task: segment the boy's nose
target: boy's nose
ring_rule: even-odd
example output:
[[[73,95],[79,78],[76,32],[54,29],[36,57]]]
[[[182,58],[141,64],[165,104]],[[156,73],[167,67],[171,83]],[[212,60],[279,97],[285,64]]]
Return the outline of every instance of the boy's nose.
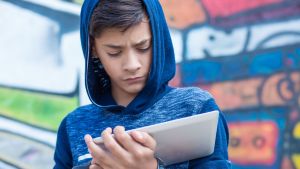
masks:
[[[130,72],[134,72],[140,69],[141,67],[141,65],[140,60],[139,60],[137,55],[133,53],[130,53],[127,58],[126,58],[124,62],[125,62],[124,67],[125,70]]]

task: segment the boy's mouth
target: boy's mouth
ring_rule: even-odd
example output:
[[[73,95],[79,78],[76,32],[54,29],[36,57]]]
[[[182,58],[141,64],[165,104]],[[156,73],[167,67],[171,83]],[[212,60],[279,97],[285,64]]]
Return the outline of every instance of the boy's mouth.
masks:
[[[145,78],[144,76],[139,76],[141,77],[132,77],[125,79],[126,82],[130,84],[139,83],[144,82]]]

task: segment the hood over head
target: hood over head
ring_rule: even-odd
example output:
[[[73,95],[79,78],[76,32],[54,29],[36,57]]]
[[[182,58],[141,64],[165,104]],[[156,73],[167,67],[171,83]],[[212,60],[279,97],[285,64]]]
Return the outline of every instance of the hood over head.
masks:
[[[92,103],[110,111],[119,111],[131,113],[139,113],[143,111],[153,104],[171,90],[168,84],[175,74],[175,60],[173,47],[170,35],[164,15],[162,8],[158,0],[144,0],[143,3],[145,4],[152,33],[152,62],[147,82],[145,86],[139,94],[129,103],[127,107],[117,105],[111,95],[110,91],[105,92],[104,94],[100,92],[102,87],[99,83],[100,79],[96,76],[92,67],[92,59],[89,41],[89,25],[94,8],[96,7],[100,0],[85,0],[81,9],[80,22],[80,27],[81,43],[85,61],[85,82],[88,95]]]

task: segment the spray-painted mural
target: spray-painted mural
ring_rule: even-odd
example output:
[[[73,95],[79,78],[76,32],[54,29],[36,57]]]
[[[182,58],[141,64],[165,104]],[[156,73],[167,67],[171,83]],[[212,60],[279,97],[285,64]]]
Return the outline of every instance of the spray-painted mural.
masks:
[[[0,90],[0,168],[26,168],[30,169],[53,168],[53,155],[56,139],[56,131],[60,122],[65,115],[79,105],[80,101],[83,105],[85,97],[80,92],[84,93],[81,77],[83,60],[80,43],[79,32],[79,18],[80,6],[56,1],[36,1],[9,0],[5,1],[0,1]]]
[[[300,1],[288,0],[204,0],[161,0],[172,32],[178,64],[177,76],[172,83],[177,86],[198,86],[206,89],[214,95],[218,104],[226,114],[230,130],[229,156],[235,168],[252,169],[280,168],[285,169],[300,168],[300,72]]]
[[[177,68],[176,76],[172,82],[172,86],[198,86],[211,92],[219,105],[226,115],[230,130],[229,155],[235,169],[263,169],[268,168],[289,169],[300,168],[300,28],[300,1],[296,0],[177,0],[160,0],[163,6],[170,29],[175,49]],[[12,0],[1,0],[0,5],[0,47],[0,103],[0,168],[51,168],[53,164],[52,157],[55,144],[56,130],[62,118],[70,111],[79,105],[88,103],[83,83],[83,60],[79,38],[79,18],[80,6],[62,1]]]

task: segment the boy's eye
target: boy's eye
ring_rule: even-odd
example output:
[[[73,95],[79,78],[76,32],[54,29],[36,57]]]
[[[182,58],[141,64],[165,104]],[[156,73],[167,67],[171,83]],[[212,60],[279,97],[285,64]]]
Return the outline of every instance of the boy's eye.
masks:
[[[120,55],[121,53],[121,51],[117,52],[107,53],[108,55],[112,57],[116,57]]]
[[[141,48],[138,48],[139,51],[144,52],[148,51],[151,47],[151,45]]]

